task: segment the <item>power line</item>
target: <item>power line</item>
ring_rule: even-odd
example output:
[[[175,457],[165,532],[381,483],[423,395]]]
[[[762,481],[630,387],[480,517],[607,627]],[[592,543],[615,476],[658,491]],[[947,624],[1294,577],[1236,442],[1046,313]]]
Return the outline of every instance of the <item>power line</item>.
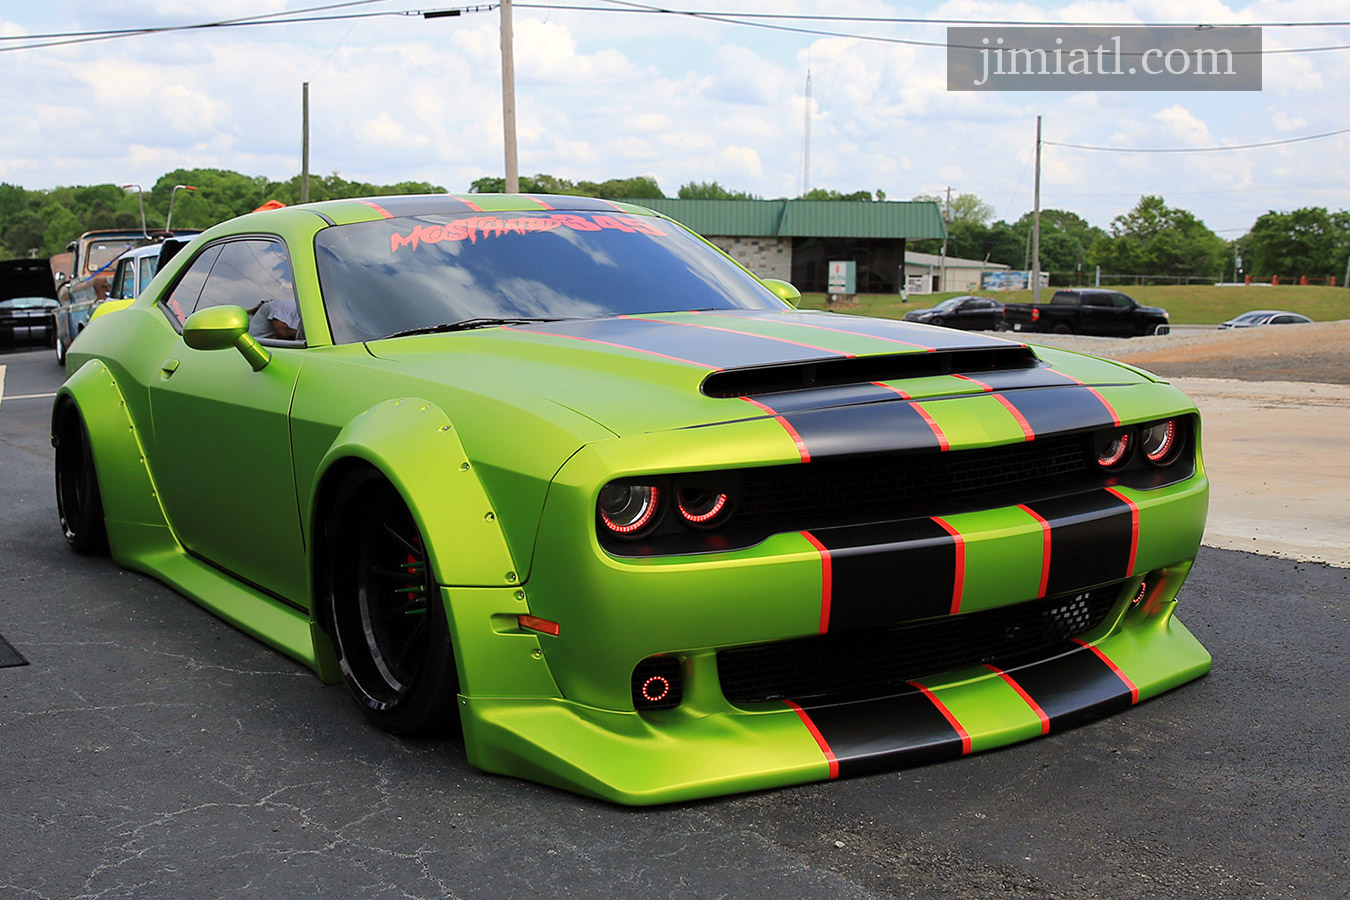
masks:
[[[1074,144],[1045,140],[1044,144],[1070,149],[1105,152],[1134,153],[1169,153],[1218,152],[1253,149],[1292,144],[1323,139],[1343,134],[1350,133],[1350,127],[1329,132],[1286,139],[1239,145],[1227,145],[1203,147],[1157,148],[1112,147]]]
[[[677,10],[638,3],[627,0],[601,0],[616,6],[586,6],[539,3],[516,3],[517,8],[543,8],[562,11],[595,11],[669,14],[699,17],[706,16],[733,16],[743,19],[776,19],[806,21],[832,21],[932,25],[1047,26],[1089,26],[1118,28],[1131,27],[1193,27],[1198,29],[1252,27],[1290,28],[1301,27],[1350,27],[1350,21],[1330,21],[1236,22],[1229,23],[1217,22],[1060,21],[1050,22],[1043,19],[1029,20],[969,19],[930,17],[878,16],[783,13],[763,13],[709,10]]]
[[[981,50],[980,46],[952,44],[946,41],[924,40],[776,24],[761,19],[781,14],[764,14],[678,10],[619,0],[604,0],[604,2],[619,4],[621,8],[569,6],[522,3],[516,5],[521,8],[534,8],[563,11],[623,12],[680,16],[699,20],[786,33],[819,37],[833,37],[878,43],[935,48]],[[1233,56],[1290,54],[1350,50],[1350,44],[1251,51],[1232,50]],[[1045,22],[1024,22],[961,20],[968,24],[1005,24],[1078,26],[1083,25],[1106,27],[1138,27],[1141,23]],[[873,21],[918,24],[941,24],[944,20],[936,19],[906,20],[895,18],[875,18],[859,17],[856,21]],[[829,17],[791,16],[795,19],[831,21]],[[1329,22],[1321,27],[1335,27],[1343,23]],[[1255,25],[1236,25],[1224,27],[1266,27]],[[1219,26],[1199,25],[1193,27],[1206,28]],[[1291,27],[1299,23],[1284,23]],[[1315,26],[1322,23],[1305,23]]]
[[[436,18],[495,10],[498,4],[492,3],[464,7],[406,10],[393,10],[325,15],[307,15],[311,13],[350,7],[369,5],[388,0],[350,0],[346,2],[239,18],[183,25],[42,34],[0,36],[0,42],[31,41],[24,44],[12,43],[8,46],[0,46],[0,53],[87,43],[175,32],[271,25],[281,25],[395,16],[408,17]]]

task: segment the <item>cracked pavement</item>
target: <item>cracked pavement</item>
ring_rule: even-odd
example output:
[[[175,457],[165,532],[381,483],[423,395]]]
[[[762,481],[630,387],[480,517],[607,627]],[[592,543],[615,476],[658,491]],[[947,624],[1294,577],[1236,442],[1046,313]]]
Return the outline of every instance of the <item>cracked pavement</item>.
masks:
[[[396,739],[371,730],[345,694],[148,578],[68,551],[57,526],[45,418],[61,374],[46,351],[5,355],[0,431],[0,630],[31,665],[0,669],[0,900],[47,898],[512,898],[516,897],[845,898],[1342,898],[1350,896],[1350,750],[1345,739],[1350,706],[1348,570],[1205,547],[1183,596],[1183,619],[1216,656],[1214,674],[1124,714],[1048,738],[950,763],[837,782],[651,809],[626,809],[470,769],[457,742]]]

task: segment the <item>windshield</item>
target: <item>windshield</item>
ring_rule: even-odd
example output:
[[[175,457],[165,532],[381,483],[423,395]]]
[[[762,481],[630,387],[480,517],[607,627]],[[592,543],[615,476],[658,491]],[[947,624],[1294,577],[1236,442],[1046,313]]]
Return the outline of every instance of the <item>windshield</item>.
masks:
[[[690,233],[668,221],[639,215],[547,211],[543,210],[395,218],[327,228],[315,238],[318,273],[334,342],[345,343],[376,339],[401,332],[477,318],[555,318],[593,317],[700,309],[783,309],[785,305],[751,276]]]
[[[949,311],[956,307],[960,302],[967,298],[961,297],[949,298],[940,302],[934,307],[934,311]]]
[[[144,242],[137,239],[111,239],[94,241],[89,246],[84,266],[85,273],[91,273],[100,269],[112,262],[128,249],[138,246]]]

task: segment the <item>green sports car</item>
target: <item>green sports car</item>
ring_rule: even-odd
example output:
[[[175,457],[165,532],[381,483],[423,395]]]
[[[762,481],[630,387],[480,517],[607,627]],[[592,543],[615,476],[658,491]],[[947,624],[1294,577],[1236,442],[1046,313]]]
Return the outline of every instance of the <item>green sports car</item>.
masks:
[[[948,329],[794,309],[791,285],[759,279],[681,225],[637,206],[561,196],[440,195],[333,201],[246,215],[206,231],[167,264],[130,308],[97,319],[72,346],[52,420],[59,513],[69,544],[150,574],[349,691],[375,725],[399,734],[460,730],[472,765],[624,803],[657,803],[825,779],[944,759],[1044,735],[1132,705],[1207,672],[1211,657],[1173,615],[1200,542],[1208,497],[1196,407],[1176,389],[1130,366]]]

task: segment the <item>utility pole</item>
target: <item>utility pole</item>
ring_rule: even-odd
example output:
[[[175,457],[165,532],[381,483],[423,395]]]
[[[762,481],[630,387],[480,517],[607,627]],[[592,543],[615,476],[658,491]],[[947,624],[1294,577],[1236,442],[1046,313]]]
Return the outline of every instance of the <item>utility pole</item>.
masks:
[[[810,190],[811,121],[812,115],[812,95],[810,62],[808,56],[804,96],[804,130],[803,159],[801,195],[805,196]]]
[[[943,217],[944,225],[944,238],[941,246],[940,285],[940,290],[944,292],[947,290],[946,274],[947,244],[947,238],[946,234],[950,222],[951,198],[951,187],[947,185]]]
[[[501,26],[502,84],[505,166],[505,192],[518,193],[520,189],[517,155],[512,22],[512,0],[500,0]]]
[[[1040,277],[1041,267],[1039,254],[1040,246],[1040,190],[1041,168],[1042,128],[1042,117],[1038,115],[1036,121],[1036,135],[1034,181],[1034,203],[1032,235],[1032,303],[1040,303]]]
[[[300,203],[309,203],[309,83],[305,82],[302,86],[302,166],[300,190]]]

